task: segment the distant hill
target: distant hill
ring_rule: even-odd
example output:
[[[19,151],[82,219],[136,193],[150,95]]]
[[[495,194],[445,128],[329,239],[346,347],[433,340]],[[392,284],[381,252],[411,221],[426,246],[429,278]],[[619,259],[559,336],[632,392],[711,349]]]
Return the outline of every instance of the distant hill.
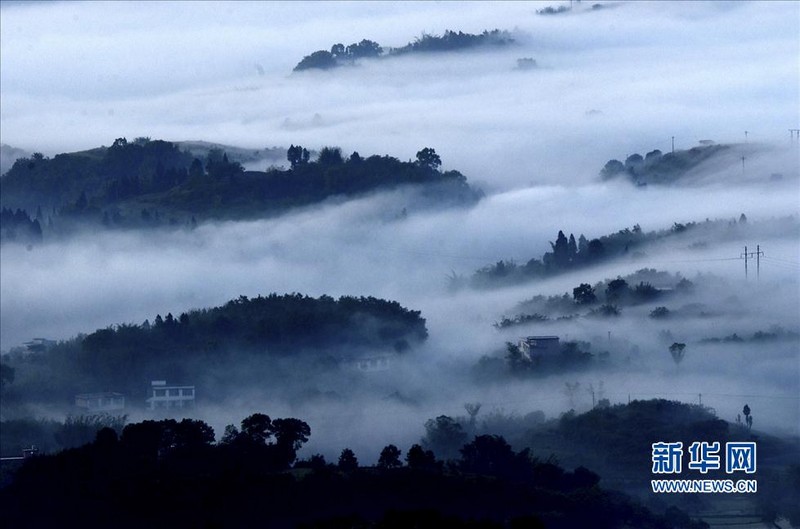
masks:
[[[523,264],[518,264],[512,260],[501,260],[478,269],[468,278],[455,274],[450,277],[450,287],[455,289],[464,287],[487,288],[497,288],[555,276],[564,273],[590,267],[612,259],[626,258],[632,260],[645,257],[651,246],[670,240],[683,243],[687,249],[703,248],[712,243],[749,237],[766,237],[775,235],[796,236],[800,234],[800,222],[797,217],[789,217],[749,222],[743,213],[739,218],[711,220],[700,222],[673,223],[670,228],[646,232],[638,225],[592,239],[588,239],[582,234],[576,239],[573,233],[568,238],[563,231],[559,231],[554,242],[550,242],[551,251],[546,252],[539,258],[532,258]]]
[[[280,214],[291,208],[313,204],[334,196],[350,197],[370,192],[393,189],[403,186],[415,186],[424,199],[435,204],[472,204],[480,198],[480,192],[470,187],[459,171],[440,171],[441,161],[433,149],[425,148],[418,153],[416,161],[403,162],[389,155],[361,157],[356,151],[346,158],[337,147],[326,147],[312,160],[310,151],[300,146],[292,146],[286,151],[276,148],[253,150],[232,148],[204,142],[171,142],[138,138],[132,142],[120,137],[111,146],[47,157],[38,153],[17,159],[0,183],[0,207],[14,211],[21,210],[40,222],[47,238],[48,233],[68,232],[79,224],[100,224],[108,228],[131,228],[191,225],[205,219],[229,219],[254,218]],[[273,165],[265,171],[247,171],[245,165],[258,162],[265,166],[272,159]],[[282,160],[289,168],[275,166]]]
[[[446,30],[442,36],[426,34],[399,48],[385,48],[376,42],[365,39],[347,46],[340,43],[334,44],[329,51],[323,50],[316,51],[305,57],[295,66],[294,71],[301,71],[311,69],[329,69],[353,63],[361,59],[387,58],[410,54],[447,52],[486,47],[500,47],[512,44],[516,41],[509,32],[496,29],[478,34],[458,32]]]
[[[189,153],[195,157],[204,160],[214,151],[221,151],[228,155],[230,161],[240,163],[247,169],[253,170],[257,168],[264,169],[269,165],[277,165],[286,164],[286,147],[267,147],[260,149],[249,149],[228,145],[203,141],[177,141],[179,142],[172,142],[182,150]]]
[[[0,144],[0,175],[4,175],[12,166],[17,159],[30,156],[30,153],[24,150],[5,144]]]
[[[685,178],[704,163],[715,160],[729,165],[736,160],[728,159],[733,146],[705,141],[698,146],[687,150],[679,150],[664,154],[658,149],[648,152],[645,156],[635,153],[628,156],[624,162],[614,159],[608,161],[600,172],[601,178],[605,179],[626,178],[641,186],[652,184],[662,185],[675,183]]]

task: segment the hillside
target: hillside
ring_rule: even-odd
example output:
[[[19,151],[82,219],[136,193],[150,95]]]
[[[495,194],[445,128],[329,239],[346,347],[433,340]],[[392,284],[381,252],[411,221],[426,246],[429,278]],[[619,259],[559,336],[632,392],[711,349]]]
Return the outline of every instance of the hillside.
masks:
[[[395,48],[385,48],[376,42],[365,39],[347,46],[340,43],[334,44],[329,51],[323,50],[318,50],[305,57],[295,66],[294,72],[312,69],[326,70],[346,65],[351,65],[361,59],[389,58],[411,54],[448,52],[479,48],[502,47],[516,42],[509,32],[496,29],[491,31],[485,31],[479,34],[474,34],[446,30],[442,36],[423,33],[421,37],[401,47]]]
[[[292,145],[284,155],[291,166],[287,169],[273,167],[265,171],[247,171],[243,165],[276,158],[276,148],[248,152],[240,149],[231,155],[214,145],[201,142],[173,143],[140,137],[132,142],[119,137],[111,146],[47,158],[39,153],[18,159],[0,182],[0,205],[14,212],[20,210],[28,215],[30,221],[38,220],[46,234],[70,232],[76,225],[93,224],[111,228],[133,228],[167,226],[189,226],[206,219],[232,219],[255,218],[280,214],[292,208],[316,203],[333,196],[351,197],[411,185],[430,203],[441,205],[468,205],[477,201],[482,194],[468,185],[464,176],[457,171],[440,171],[441,160],[433,149],[425,148],[418,152],[416,161],[403,162],[389,155],[361,157],[356,151],[346,158],[338,147],[324,147],[313,161],[309,149]]]
[[[68,402],[75,394],[91,389],[112,388],[132,396],[141,394],[145,384],[155,376],[196,380],[200,377],[214,379],[205,386],[223,386],[229,391],[238,391],[245,387],[263,385],[267,377],[274,377],[277,384],[288,384],[292,377],[301,377],[296,382],[302,386],[314,370],[328,371],[368,353],[391,355],[404,352],[428,339],[426,323],[418,311],[406,309],[396,302],[370,297],[310,297],[297,294],[271,295],[253,298],[241,297],[218,307],[188,311],[176,317],[169,313],[138,325],[128,324],[115,325],[59,343],[37,353],[21,350],[3,358],[4,364],[14,371],[13,382],[4,388],[3,401],[8,405],[37,401]],[[290,374],[284,377],[278,374],[278,363],[290,362]],[[249,366],[245,371],[237,370],[239,364]]]

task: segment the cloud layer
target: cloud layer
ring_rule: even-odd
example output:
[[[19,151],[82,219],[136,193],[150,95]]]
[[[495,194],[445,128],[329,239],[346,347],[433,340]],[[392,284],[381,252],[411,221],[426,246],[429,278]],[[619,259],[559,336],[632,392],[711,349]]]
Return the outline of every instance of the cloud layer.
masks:
[[[237,296],[296,291],[312,295],[376,295],[422,311],[431,332],[430,342],[404,366],[342,400],[302,405],[244,395],[234,407],[207,411],[216,429],[255,411],[307,417],[315,429],[341,446],[309,447],[333,456],[345,445],[372,451],[374,443],[417,441],[424,420],[442,413],[461,414],[463,402],[483,401],[489,409],[526,412],[539,408],[553,415],[565,410],[564,381],[604,382],[612,402],[658,395],[693,401],[697,392],[726,419],[732,420],[748,394],[761,426],[790,431],[799,421],[800,364],[793,348],[711,347],[690,351],[679,375],[657,335],[662,328],[633,311],[612,326],[584,321],[555,328],[553,332],[583,339],[615,335],[641,344],[644,369],[633,373],[585,373],[483,388],[470,383],[469,368],[480,356],[497,351],[514,333],[498,333],[491,325],[524,298],[568,292],[578,284],[623,275],[646,266],[685,274],[712,272],[726,279],[738,298],[726,304],[741,310],[709,322],[690,322],[672,330],[691,340],[761,330],[775,323],[796,331],[800,308],[797,267],[800,239],[778,232],[758,240],[711,241],[706,249],[664,248],[637,262],[615,263],[534,284],[488,292],[447,293],[445,279],[509,257],[520,263],[545,252],[559,229],[593,238],[639,223],[645,231],[667,228],[674,223],[747,215],[753,221],[798,214],[798,145],[788,146],[788,128],[798,126],[800,4],[789,2],[610,3],[595,12],[581,2],[570,15],[536,16],[543,3],[66,3],[2,4],[0,123],[3,143],[46,154],[109,145],[117,136],[210,141],[253,148],[302,144],[313,149],[328,145],[409,159],[423,146],[435,147],[447,169],[458,169],[489,191],[486,199],[470,210],[418,211],[401,191],[301,210],[276,219],[206,224],[191,232],[94,233],[32,249],[4,244],[0,258],[0,347],[6,349],[37,336],[61,339],[116,323],[140,322],[155,315],[217,305]],[[367,38],[398,47],[424,32],[441,33],[446,29],[474,32],[495,28],[514,30],[520,45],[503,50],[380,60],[330,72],[290,73],[293,66],[310,51]],[[689,187],[637,189],[624,182],[599,183],[595,176],[606,160],[657,149],[687,148],[704,139],[741,144],[736,157],[700,168]],[[716,261],[739,256],[743,246],[759,244],[776,261],[762,263],[762,282],[744,281],[741,261]],[[533,57],[542,68],[531,71],[514,70],[520,57]],[[398,388],[418,405],[383,399]],[[318,390],[346,391],[335,379]],[[707,297],[719,304],[729,293]],[[412,214],[398,220],[403,206]]]

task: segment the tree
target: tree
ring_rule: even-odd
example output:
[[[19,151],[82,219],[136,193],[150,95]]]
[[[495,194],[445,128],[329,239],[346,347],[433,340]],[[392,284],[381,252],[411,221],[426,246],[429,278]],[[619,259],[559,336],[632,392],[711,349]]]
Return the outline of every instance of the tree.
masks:
[[[419,151],[416,155],[417,163],[420,167],[435,171],[441,166],[441,159],[434,149],[426,147]]]
[[[674,342],[669,348],[669,351],[676,365],[680,364],[684,357],[684,351],[687,344]]]
[[[571,263],[576,259],[578,251],[578,247],[574,234],[571,233],[569,238],[568,245],[568,258]]]
[[[532,476],[532,466],[528,450],[524,450],[517,455],[504,438],[497,435],[482,435],[475,437],[472,442],[463,446],[460,451],[462,455],[460,463],[460,467],[463,471],[486,475],[491,475],[509,478],[522,478]]]
[[[287,152],[287,159],[290,163],[292,168],[294,168],[302,164],[308,163],[310,156],[310,154],[308,150],[300,146],[291,145]]]
[[[336,165],[340,164],[344,162],[341,152],[341,149],[337,147],[323,147],[320,152],[317,161],[319,164],[329,166]]]
[[[400,459],[401,452],[395,445],[391,444],[383,448],[380,454],[378,462],[378,467],[385,469],[389,469],[402,466]]]
[[[318,50],[305,57],[295,66],[294,71],[300,71],[310,69],[328,69],[333,68],[339,65],[336,59],[332,53],[324,50]]]
[[[442,415],[434,419],[428,420],[425,424],[426,434],[422,441],[425,447],[433,450],[445,458],[455,457],[458,453],[459,448],[463,445],[466,440],[467,436],[460,423],[448,416]]]
[[[598,239],[593,239],[588,242],[586,260],[591,261],[597,260],[603,257],[605,250],[603,243]]]
[[[330,53],[333,57],[337,59],[345,57],[345,48],[343,44],[337,43],[331,47]]]
[[[578,390],[580,386],[580,383],[576,381],[577,382],[565,382],[565,393],[567,396],[571,410],[575,408],[575,398]]]
[[[476,423],[476,418],[482,406],[482,403],[465,403],[464,407],[469,417],[469,425],[470,429],[474,431]]]
[[[237,427],[233,423],[225,426],[224,432],[220,440],[220,444],[225,445],[229,445],[234,443],[239,437],[240,433]]]
[[[619,277],[609,282],[605,291],[607,303],[614,303],[624,300],[628,296],[630,289],[627,282]]]
[[[506,361],[513,372],[518,372],[530,367],[530,361],[522,353],[519,346],[510,342],[506,342]]]
[[[625,172],[625,165],[618,160],[612,159],[607,162],[601,171],[601,177],[604,179],[608,179],[612,178],[621,173]]]
[[[570,261],[570,255],[569,242],[563,231],[559,230],[556,241],[555,243],[551,242],[550,243],[552,250],[552,258],[555,265],[560,268],[568,266]]]
[[[669,316],[670,312],[667,308],[668,307],[660,306],[652,310],[649,315],[652,318],[656,319],[660,319],[665,318]]]
[[[213,444],[215,437],[213,428],[202,421],[185,418],[174,426],[174,447],[187,450],[195,450],[210,446]]]
[[[341,471],[346,472],[352,472],[358,469],[358,461],[353,451],[348,448],[344,448],[341,453],[338,460],[338,467]]]
[[[257,445],[265,445],[272,435],[273,431],[272,422],[269,416],[261,413],[256,413],[247,417],[241,421],[241,434],[246,439]]]
[[[415,444],[407,451],[406,460],[407,464],[410,469],[419,470],[433,470],[437,468],[437,462],[434,453],[430,450],[425,450],[419,444]]]
[[[272,421],[271,430],[275,437],[278,445],[290,448],[294,451],[298,450],[303,444],[307,442],[311,433],[310,426],[302,420],[290,418],[284,419],[276,419]]]
[[[593,287],[589,284],[583,283],[573,289],[573,298],[576,303],[584,305],[594,303],[596,300],[596,296]]]
[[[355,43],[347,46],[346,51],[347,57],[351,59],[368,58],[372,58],[380,56],[383,51],[382,47],[377,43],[370,40],[364,39],[357,44]]]
[[[640,171],[644,164],[644,158],[640,155],[635,153],[627,157],[625,161],[625,168],[632,174],[636,174]]]
[[[752,429],[752,423],[753,421],[750,408],[749,405],[745,404],[743,408],[743,414],[745,417],[745,421],[748,427],[748,429]]]

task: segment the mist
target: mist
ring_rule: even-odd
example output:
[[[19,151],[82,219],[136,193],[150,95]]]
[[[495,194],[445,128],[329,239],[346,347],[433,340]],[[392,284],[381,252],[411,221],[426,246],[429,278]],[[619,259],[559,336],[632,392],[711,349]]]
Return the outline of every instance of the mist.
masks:
[[[484,411],[522,414],[541,409],[550,419],[570,409],[564,382],[603,385],[611,403],[657,397],[707,404],[728,422],[749,401],[760,429],[800,435],[800,354],[796,341],[765,346],[698,343],[701,339],[750,334],[777,326],[797,333],[800,317],[799,234],[791,230],[765,233],[755,240],[709,240],[694,248],[690,238],[650,247],[638,259],[622,259],[539,281],[491,290],[448,290],[448,275],[466,275],[505,258],[521,264],[548,251],[559,230],[592,239],[638,224],[645,231],[668,229],[675,223],[746,217],[753,224],[799,215],[798,145],[788,141],[787,128],[796,127],[800,96],[800,4],[786,2],[608,3],[597,11],[581,4],[567,16],[537,16],[546,3],[200,3],[192,4],[2,4],[0,123],[4,144],[49,155],[111,144],[116,137],[206,141],[252,149],[301,144],[313,150],[333,144],[347,153],[384,154],[410,160],[421,147],[435,147],[446,169],[458,169],[488,194],[474,208],[418,208],[413,193],[401,190],[326,202],[268,219],[203,223],[194,230],[87,232],[32,248],[5,243],[0,254],[0,349],[7,350],[37,336],[60,340],[100,328],[220,305],[241,295],[296,292],[313,296],[369,295],[394,300],[426,317],[430,337],[424,345],[400,358],[388,373],[319,375],[293,388],[253,390],[196,411],[218,432],[256,411],[302,418],[312,426],[312,438],[301,454],[323,453],[331,460],[347,445],[369,463],[388,442],[406,448],[424,435],[424,420],[441,415],[463,416],[465,402],[482,402]],[[703,285],[690,300],[710,307],[710,319],[657,322],[646,318],[651,306],[626,309],[614,322],[585,319],[498,331],[491,325],[532,295],[560,295],[578,286],[632,273],[644,267],[678,273],[691,280],[709,273],[725,286]],[[483,356],[503,357],[504,344],[527,334],[553,334],[591,342],[595,353],[607,345],[622,365],[630,343],[639,349],[625,368],[562,373],[501,384],[476,382],[473,369]],[[518,44],[498,50],[367,61],[332,71],[291,73],[295,63],[315,50],[368,38],[387,46],[401,46],[422,34],[450,29],[476,33],[496,28],[512,31]],[[688,185],[643,188],[618,180],[602,182],[597,175],[607,160],[658,149],[669,153],[673,136],[676,149],[687,149],[706,139],[732,145],[731,152],[696,168]],[[760,263],[759,279],[745,278],[741,252],[758,244],[769,258]],[[658,334],[667,328],[689,347],[678,370]],[[517,58],[534,57],[539,69],[515,71]],[[574,409],[590,410],[591,398],[582,390]]]

